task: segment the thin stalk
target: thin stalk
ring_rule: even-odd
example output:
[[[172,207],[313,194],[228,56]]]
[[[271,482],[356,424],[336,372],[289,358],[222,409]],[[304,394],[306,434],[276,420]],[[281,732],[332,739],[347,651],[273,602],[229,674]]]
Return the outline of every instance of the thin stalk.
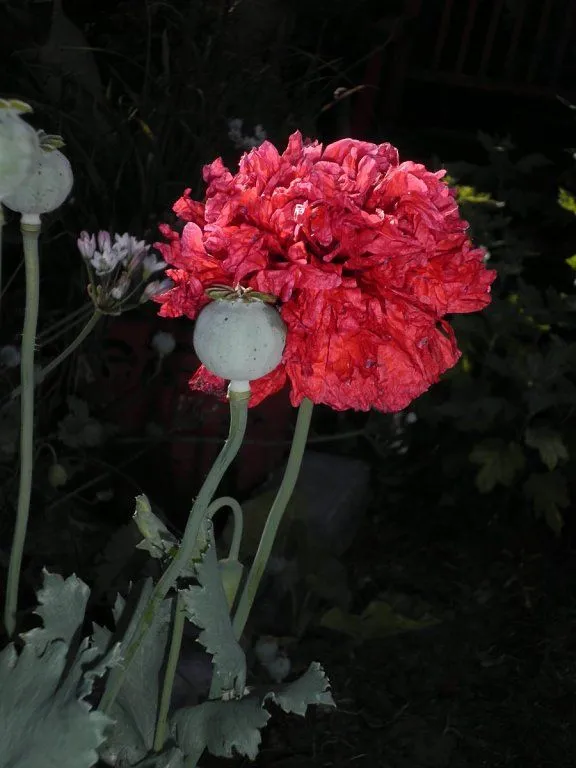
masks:
[[[47,328],[38,334],[38,341],[39,345],[44,346],[52,343],[61,336],[66,333],[74,326],[86,321],[88,317],[94,310],[93,304],[86,304],[57,321]]]
[[[212,502],[208,508],[206,514],[206,519],[211,520],[216,512],[225,506],[230,507],[233,517],[233,533],[228,555],[228,558],[238,560],[243,533],[243,513],[241,505],[235,498],[226,496],[217,499]]]
[[[174,621],[172,627],[170,648],[164,678],[154,739],[153,748],[155,752],[159,752],[163,749],[167,731],[168,719],[173,687],[181,648],[186,617],[182,596],[179,591],[176,600]]]
[[[0,203],[0,325],[1,323],[1,310],[2,288],[2,251],[3,231],[3,227],[5,223],[5,219],[1,202]]]
[[[233,627],[236,638],[240,638],[244,629],[260,583],[273,547],[274,541],[284,513],[295,487],[302,461],[312,416],[313,404],[310,400],[304,399],[300,406],[291,449],[283,478],[265,524],[264,528],[254,560],[251,567],[233,619]]]
[[[193,555],[200,530],[210,503],[224,474],[234,459],[241,447],[246,428],[249,392],[229,392],[230,414],[230,426],[227,440],[209,472],[191,510],[179,549],[155,587],[134,633],[134,638],[124,653],[124,664],[113,669],[110,674],[105,691],[99,706],[100,710],[108,714],[122,686],[125,675],[153,621],[154,616],[160,605]]]
[[[20,436],[20,470],[17,512],[7,580],[4,622],[8,635],[12,637],[15,630],[21,567],[29,514],[34,458],[34,357],[39,301],[39,265],[38,242],[41,225],[40,220],[28,222],[23,215],[21,223],[26,279],[26,302],[21,351],[21,378],[22,386]]]
[[[40,371],[34,386],[39,384],[51,373],[71,354],[77,349],[92,331],[102,316],[102,314],[97,308],[84,327],[71,343],[55,358],[45,367]],[[12,390],[11,398],[15,399],[22,393],[22,385]]]

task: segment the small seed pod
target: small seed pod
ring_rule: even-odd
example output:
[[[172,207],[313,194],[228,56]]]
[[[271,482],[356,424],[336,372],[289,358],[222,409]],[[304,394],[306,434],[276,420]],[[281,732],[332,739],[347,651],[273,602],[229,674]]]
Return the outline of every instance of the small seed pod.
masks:
[[[31,171],[20,186],[3,201],[8,208],[25,215],[39,215],[51,212],[59,207],[69,195],[73,184],[73,176],[70,164],[66,157],[59,151],[55,149],[48,151],[40,150]]]
[[[286,339],[286,327],[277,310],[268,303],[258,300],[246,300],[242,298],[214,300],[200,312],[196,322],[193,339],[194,347],[200,361],[214,374],[233,383],[235,391],[244,391],[238,386],[246,383],[246,390],[250,389],[247,382],[260,378],[275,369],[281,361]]]
[[[22,102],[0,99],[0,201],[16,191],[24,181],[31,171],[39,151],[39,140],[36,131],[20,117],[20,114],[31,111],[30,107]]]

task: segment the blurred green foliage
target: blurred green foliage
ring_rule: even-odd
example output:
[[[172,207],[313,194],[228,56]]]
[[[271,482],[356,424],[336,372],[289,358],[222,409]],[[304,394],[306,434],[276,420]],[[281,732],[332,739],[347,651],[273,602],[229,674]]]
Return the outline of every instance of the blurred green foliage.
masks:
[[[450,182],[455,186],[464,217],[469,220],[474,240],[488,249],[489,265],[498,271],[491,307],[479,314],[455,317],[453,322],[463,356],[459,365],[415,404],[424,443],[435,443],[449,490],[442,497],[446,503],[472,506],[473,482],[480,494],[493,494],[494,513],[511,515],[529,509],[559,534],[564,522],[563,513],[569,506],[576,448],[574,412],[576,401],[576,296],[574,292],[574,262],[564,254],[571,253],[572,219],[576,211],[576,199],[569,191],[550,185],[549,161],[538,153],[518,158],[511,140],[479,136],[488,158],[485,165],[462,163],[449,165]],[[539,173],[547,168],[544,184]]]

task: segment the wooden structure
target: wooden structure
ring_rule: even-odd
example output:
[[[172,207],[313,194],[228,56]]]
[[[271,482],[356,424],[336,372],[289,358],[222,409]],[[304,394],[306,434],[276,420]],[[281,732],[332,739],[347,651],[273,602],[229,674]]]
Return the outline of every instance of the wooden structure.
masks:
[[[496,91],[541,99],[555,98],[559,95],[569,96],[576,83],[576,54],[574,47],[576,36],[576,0],[405,0],[403,13],[398,17],[394,35],[368,62],[364,77],[367,86],[358,100],[354,129],[361,134],[368,128],[377,102],[379,112],[390,118],[401,117],[404,94],[413,82],[452,86],[457,88]]]

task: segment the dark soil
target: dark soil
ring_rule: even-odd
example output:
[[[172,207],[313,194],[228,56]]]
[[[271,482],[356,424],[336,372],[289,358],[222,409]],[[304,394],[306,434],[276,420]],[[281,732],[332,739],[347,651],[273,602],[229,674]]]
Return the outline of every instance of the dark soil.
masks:
[[[544,526],[527,522],[527,530],[487,522],[486,513],[429,509],[401,511],[374,518],[348,556],[351,569],[363,601],[392,588],[427,602],[441,622],[437,627],[358,644],[336,633],[311,633],[294,653],[296,663],[319,659],[329,674],[338,710],[312,712],[305,720],[276,713],[266,731],[257,767],[322,768],[349,766],[387,768],[470,768],[510,766],[567,768],[576,765],[576,642],[573,631],[576,607],[573,535],[555,539]]]

